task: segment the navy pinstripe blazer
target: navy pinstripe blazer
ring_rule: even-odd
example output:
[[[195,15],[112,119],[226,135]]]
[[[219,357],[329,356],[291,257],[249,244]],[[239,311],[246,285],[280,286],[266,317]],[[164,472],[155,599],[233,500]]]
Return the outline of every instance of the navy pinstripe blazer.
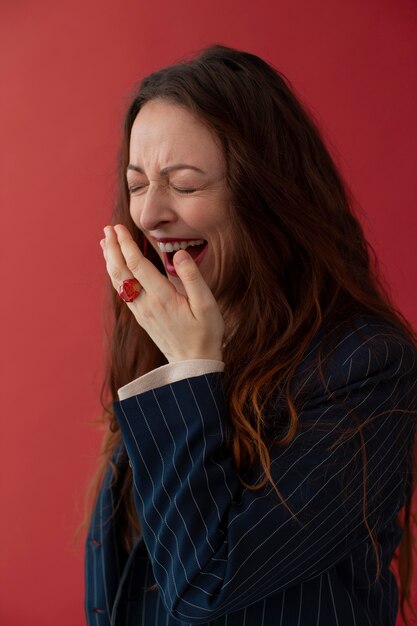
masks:
[[[412,442],[416,419],[412,412],[395,412],[397,406],[417,409],[416,351],[408,339],[385,323],[362,317],[337,340],[321,381],[313,360],[321,337],[315,340],[297,375],[297,397],[302,399],[299,431],[289,446],[270,446],[272,479],[296,515],[295,520],[268,483],[258,491],[242,487],[226,445],[228,426],[221,372],[181,380],[114,403],[123,439],[114,461],[134,475],[135,503],[143,532],[129,555],[122,549],[114,507],[118,492],[109,468],[97,500],[86,542],[86,618],[90,626],[156,626],[200,624],[216,626],[394,626],[398,608],[398,590],[389,565],[402,533],[395,518],[409,492]],[[367,461],[367,520],[377,537],[382,574],[376,585],[371,585],[376,569],[375,554],[364,523],[362,506],[363,476],[362,454],[357,436],[338,442],[341,432],[371,416],[376,416],[363,431]],[[244,478],[255,485],[262,474],[253,471]],[[276,416],[283,410],[278,400]],[[157,590],[147,589],[156,581]]]

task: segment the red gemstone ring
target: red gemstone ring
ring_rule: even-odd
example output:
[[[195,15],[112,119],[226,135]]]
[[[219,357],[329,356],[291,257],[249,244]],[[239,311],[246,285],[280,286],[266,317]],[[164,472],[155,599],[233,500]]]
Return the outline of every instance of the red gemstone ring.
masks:
[[[132,279],[127,279],[123,281],[123,282],[119,287],[117,291],[118,295],[126,302],[130,302],[134,301],[139,294],[142,289],[142,285],[134,278],[130,278]]]

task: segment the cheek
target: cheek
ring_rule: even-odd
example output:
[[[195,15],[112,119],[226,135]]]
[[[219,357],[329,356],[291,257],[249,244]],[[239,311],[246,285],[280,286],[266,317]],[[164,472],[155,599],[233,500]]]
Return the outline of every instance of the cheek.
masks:
[[[129,205],[129,212],[132,219],[136,226],[139,228],[140,220],[140,212],[137,203],[130,202]]]

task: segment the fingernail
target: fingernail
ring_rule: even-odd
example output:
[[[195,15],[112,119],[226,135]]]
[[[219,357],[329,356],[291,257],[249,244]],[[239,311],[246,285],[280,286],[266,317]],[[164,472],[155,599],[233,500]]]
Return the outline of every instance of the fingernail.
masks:
[[[191,257],[190,256],[185,250],[180,250],[176,252],[174,256],[174,260],[176,264],[180,264],[186,261],[189,261]]]
[[[105,239],[102,239],[100,242],[101,247],[104,249],[106,247],[106,243]]]

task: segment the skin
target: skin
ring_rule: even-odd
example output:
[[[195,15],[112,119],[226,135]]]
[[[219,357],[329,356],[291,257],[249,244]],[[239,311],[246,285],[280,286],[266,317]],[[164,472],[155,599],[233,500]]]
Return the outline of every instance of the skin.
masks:
[[[185,108],[163,101],[151,101],[141,109],[132,127],[130,143],[130,166],[127,172],[127,180],[130,191],[130,212],[133,220],[163,260],[163,255],[154,238],[161,237],[204,239],[208,242],[206,254],[198,266],[184,249],[174,253],[174,266],[178,276],[163,276],[150,261],[143,256],[127,229],[122,225],[106,226],[104,230],[106,237],[101,242],[107,270],[115,290],[126,278],[136,278],[143,287],[139,295],[132,303],[127,303],[139,324],[143,327],[170,362],[187,359],[209,359],[222,360],[222,345],[224,337],[225,324],[221,311],[221,297],[232,275],[230,247],[231,237],[228,214],[231,199],[226,183],[224,157],[215,136]],[[201,170],[177,167],[185,164]]]

